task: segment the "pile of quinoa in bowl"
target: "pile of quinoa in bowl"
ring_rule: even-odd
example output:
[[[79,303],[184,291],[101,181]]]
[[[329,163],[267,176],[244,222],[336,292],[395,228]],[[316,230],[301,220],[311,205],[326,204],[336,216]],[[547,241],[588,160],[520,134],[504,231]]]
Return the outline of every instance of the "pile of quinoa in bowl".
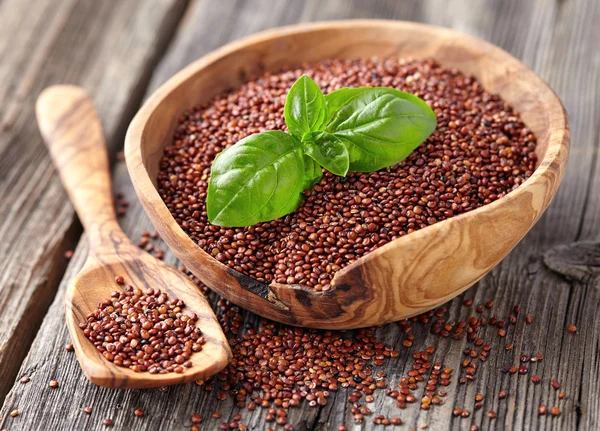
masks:
[[[237,89],[224,92],[206,104],[194,107],[180,117],[171,145],[166,147],[160,162],[157,183],[160,196],[177,222],[196,244],[220,262],[260,282],[305,285],[317,291],[329,291],[334,273],[375,249],[397,238],[454,216],[468,212],[501,198],[524,182],[534,171],[536,164],[536,138],[513,109],[497,95],[485,91],[477,80],[454,69],[445,68],[432,59],[421,60],[375,59],[367,60],[328,60],[255,77]],[[283,112],[286,96],[291,86],[303,73],[311,77],[326,94],[342,87],[385,86],[414,94],[427,102],[437,115],[437,129],[407,159],[391,167],[369,173],[350,173],[344,178],[325,171],[319,183],[305,193],[305,199],[296,211],[279,219],[247,227],[231,228],[212,225],[207,219],[205,202],[211,165],[217,153],[250,135],[268,130],[286,130]]]

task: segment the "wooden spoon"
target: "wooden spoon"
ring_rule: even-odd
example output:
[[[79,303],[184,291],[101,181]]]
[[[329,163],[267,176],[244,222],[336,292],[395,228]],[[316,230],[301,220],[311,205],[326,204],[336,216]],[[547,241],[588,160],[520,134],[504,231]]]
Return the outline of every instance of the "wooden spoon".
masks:
[[[65,187],[83,224],[89,240],[89,255],[81,271],[69,285],[65,302],[66,321],[80,364],[86,376],[97,385],[117,388],[141,388],[156,387],[203,379],[216,373],[226,366],[232,356],[229,345],[209,304],[196,285],[183,274],[140,249],[129,240],[118,224],[113,207],[108,159],[99,119],[91,100],[81,88],[61,85],[48,88],[41,93],[37,101],[36,110],[39,127]],[[84,335],[78,325],[95,309],[98,303],[109,298],[111,291],[120,290],[114,279],[119,275],[123,276],[126,283],[144,290],[156,287],[173,298],[182,299],[186,305],[184,311],[197,314],[199,318],[197,324],[203,332],[206,342],[202,350],[191,356],[192,366],[181,373],[151,374],[147,372],[136,372],[108,361]]]

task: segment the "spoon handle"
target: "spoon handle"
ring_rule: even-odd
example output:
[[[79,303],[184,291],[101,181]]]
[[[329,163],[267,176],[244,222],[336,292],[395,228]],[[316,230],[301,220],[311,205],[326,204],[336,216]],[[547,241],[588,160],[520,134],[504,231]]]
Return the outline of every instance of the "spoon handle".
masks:
[[[89,238],[91,252],[111,243],[108,239],[121,232],[114,212],[108,158],[100,121],[92,101],[82,88],[66,85],[58,85],[47,88],[39,95],[36,105],[36,113],[38,125],[55,166]]]

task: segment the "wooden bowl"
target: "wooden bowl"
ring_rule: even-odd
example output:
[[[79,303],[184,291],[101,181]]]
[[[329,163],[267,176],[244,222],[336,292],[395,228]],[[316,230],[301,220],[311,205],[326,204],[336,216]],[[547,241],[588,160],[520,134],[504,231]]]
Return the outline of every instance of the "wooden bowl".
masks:
[[[545,210],[556,192],[563,175],[568,155],[570,138],[567,116],[561,102],[545,82],[519,61],[501,49],[483,41],[444,28],[399,21],[359,20],[305,24],[271,30],[231,43],[199,59],[175,75],[151,96],[132,121],[126,137],[126,160],[135,189],[147,213],[162,237],[186,266],[207,285],[229,300],[267,318],[293,325],[318,328],[343,329],[381,324],[413,316],[442,304],[471,286],[493,268],[524,236]],[[478,78],[486,90],[497,93],[514,108],[537,137],[538,166],[532,176],[516,190],[491,204],[427,227],[388,243],[339,271],[333,278],[331,291],[321,293],[305,286],[258,282],[220,263],[195,244],[179,226],[160,197],[155,185],[159,160],[166,145],[170,143],[179,116],[185,110],[209,100],[226,89],[238,87],[250,76],[266,70],[275,71],[284,66],[335,58],[368,58],[373,56],[433,57],[446,67],[455,67]]]

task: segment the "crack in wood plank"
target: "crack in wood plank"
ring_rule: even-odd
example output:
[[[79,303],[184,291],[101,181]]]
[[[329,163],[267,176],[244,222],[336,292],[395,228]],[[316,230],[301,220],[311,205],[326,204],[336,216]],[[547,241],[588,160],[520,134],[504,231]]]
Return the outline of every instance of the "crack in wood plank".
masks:
[[[554,247],[544,254],[544,263],[552,270],[570,279],[585,282],[593,278],[600,277],[600,242],[588,241],[586,242],[577,242],[567,245],[562,245]]]

